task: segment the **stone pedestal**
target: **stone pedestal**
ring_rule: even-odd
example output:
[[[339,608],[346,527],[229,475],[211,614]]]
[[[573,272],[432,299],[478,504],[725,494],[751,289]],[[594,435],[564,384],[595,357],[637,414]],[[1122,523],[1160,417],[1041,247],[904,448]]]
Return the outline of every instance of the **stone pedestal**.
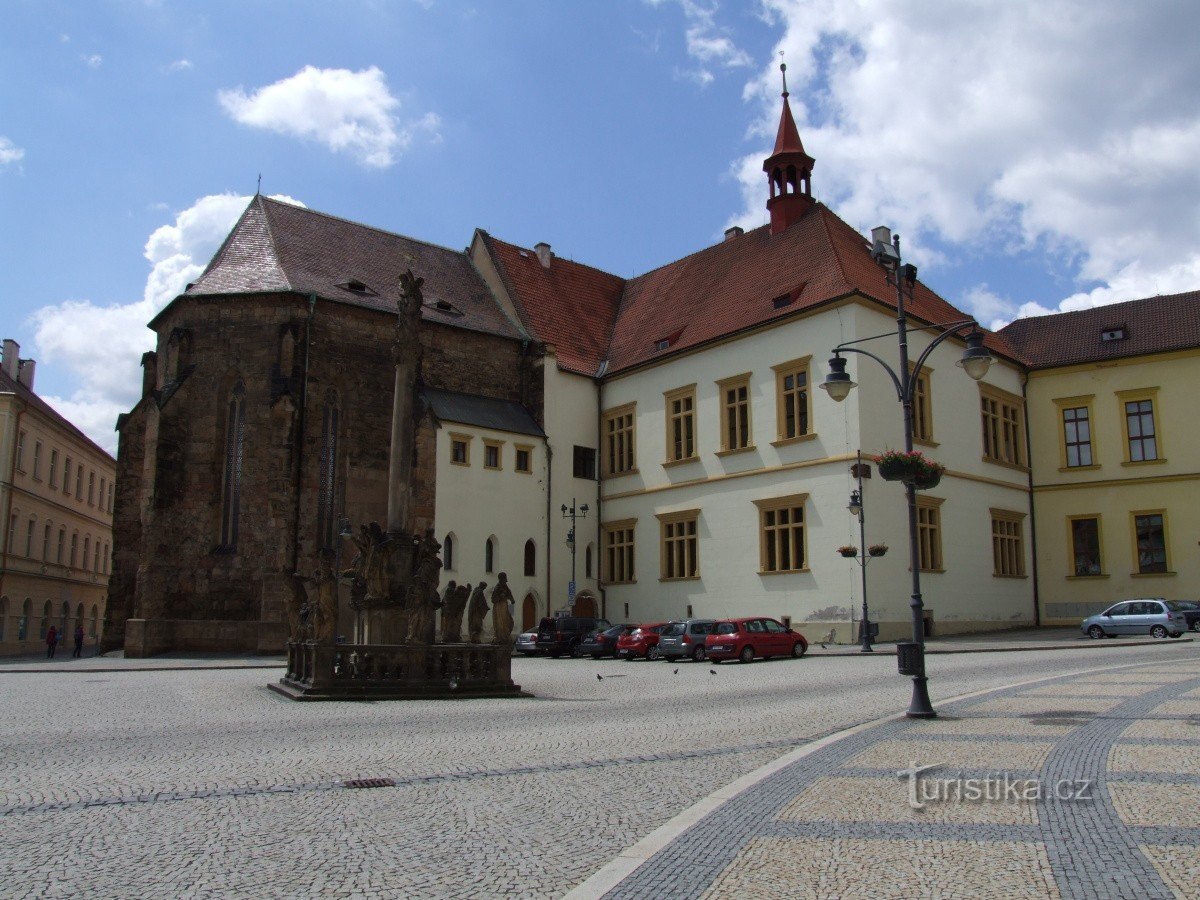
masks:
[[[462,699],[469,698],[528,696],[511,679],[511,647],[485,644],[383,645],[352,644],[320,645],[313,642],[290,642],[288,646],[288,668],[285,677],[268,687],[294,700]]]

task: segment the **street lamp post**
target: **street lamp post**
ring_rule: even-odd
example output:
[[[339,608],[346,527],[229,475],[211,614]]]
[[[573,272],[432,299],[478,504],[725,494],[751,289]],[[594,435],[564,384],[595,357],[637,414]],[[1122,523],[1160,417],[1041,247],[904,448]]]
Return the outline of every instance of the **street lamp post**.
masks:
[[[571,571],[571,580],[569,592],[569,601],[572,608],[574,607],[576,578],[576,554],[577,550],[576,531],[576,519],[585,518],[589,510],[588,504],[584,504],[576,508],[576,501],[573,497],[570,509],[564,504],[561,508],[563,518],[569,518],[571,522],[571,527],[568,533],[567,543],[571,551],[572,566]]]
[[[974,381],[983,378],[993,360],[983,343],[984,337],[975,320],[971,319],[926,326],[940,331],[910,369],[908,349],[908,322],[905,307],[905,285],[911,291],[917,280],[917,267],[911,264],[901,265],[899,234],[892,237],[887,226],[872,230],[873,245],[872,257],[894,280],[896,289],[897,331],[844,343],[834,348],[829,372],[821,387],[837,402],[844,400],[856,384],[845,370],[846,362],[841,353],[857,353],[872,359],[881,365],[891,378],[903,408],[905,452],[913,451],[913,401],[917,377],[933,350],[944,341],[967,327],[972,329],[966,337],[966,349],[958,364]],[[907,503],[912,591],[910,602],[913,636],[910,658],[898,646],[898,657],[902,673],[913,677],[913,696],[906,716],[913,718],[932,718],[936,716],[929,697],[924,660],[925,640],[921,589],[916,497],[916,489],[912,480],[906,480],[905,486]],[[893,335],[899,338],[899,373],[878,356],[866,350],[851,345]]]
[[[851,468],[857,480],[857,489],[852,491],[848,510],[858,520],[860,535],[860,552],[858,559],[861,570],[862,603],[861,634],[861,643],[860,652],[873,652],[871,625],[869,617],[866,568],[871,558],[868,552],[865,537],[865,510],[862,473],[863,467],[860,450],[856,465]]]

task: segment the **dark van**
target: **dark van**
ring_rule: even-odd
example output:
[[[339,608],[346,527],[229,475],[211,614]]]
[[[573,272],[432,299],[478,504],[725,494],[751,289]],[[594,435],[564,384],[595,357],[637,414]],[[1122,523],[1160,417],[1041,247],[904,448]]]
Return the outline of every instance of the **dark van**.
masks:
[[[598,618],[565,616],[554,618],[542,618],[538,625],[536,645],[538,652],[557,658],[565,654],[573,655],[576,647],[588,633],[597,628],[607,628],[611,624],[606,620]]]

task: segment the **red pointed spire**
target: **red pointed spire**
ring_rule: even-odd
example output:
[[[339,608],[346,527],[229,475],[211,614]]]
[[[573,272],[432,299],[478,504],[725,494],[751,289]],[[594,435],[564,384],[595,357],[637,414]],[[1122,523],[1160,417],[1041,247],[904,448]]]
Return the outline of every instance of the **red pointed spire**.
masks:
[[[769,178],[770,194],[767,205],[771,215],[771,233],[780,233],[802,216],[812,204],[810,181],[815,160],[806,153],[791,111],[786,82],[786,64],[781,64],[783,79],[783,104],[777,137],[772,155],[765,160],[763,167]]]

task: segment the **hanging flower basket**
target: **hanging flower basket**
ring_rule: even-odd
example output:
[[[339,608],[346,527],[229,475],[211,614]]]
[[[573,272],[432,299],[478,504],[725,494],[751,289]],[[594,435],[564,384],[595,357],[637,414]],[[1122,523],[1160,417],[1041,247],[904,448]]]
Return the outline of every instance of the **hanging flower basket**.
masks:
[[[858,556],[858,548],[854,546],[842,546],[844,547],[839,547],[837,552],[842,556],[848,558],[852,558]]]
[[[888,551],[888,546],[883,544],[878,544],[869,546],[867,552],[872,557],[883,557]]]
[[[934,488],[940,483],[944,469],[939,466],[935,468],[918,473],[911,479],[915,489],[920,490],[928,490]]]
[[[908,452],[888,450],[874,458],[882,478],[886,480],[912,483],[916,489],[921,490],[932,488],[938,484],[944,471],[944,467],[915,451]]]

